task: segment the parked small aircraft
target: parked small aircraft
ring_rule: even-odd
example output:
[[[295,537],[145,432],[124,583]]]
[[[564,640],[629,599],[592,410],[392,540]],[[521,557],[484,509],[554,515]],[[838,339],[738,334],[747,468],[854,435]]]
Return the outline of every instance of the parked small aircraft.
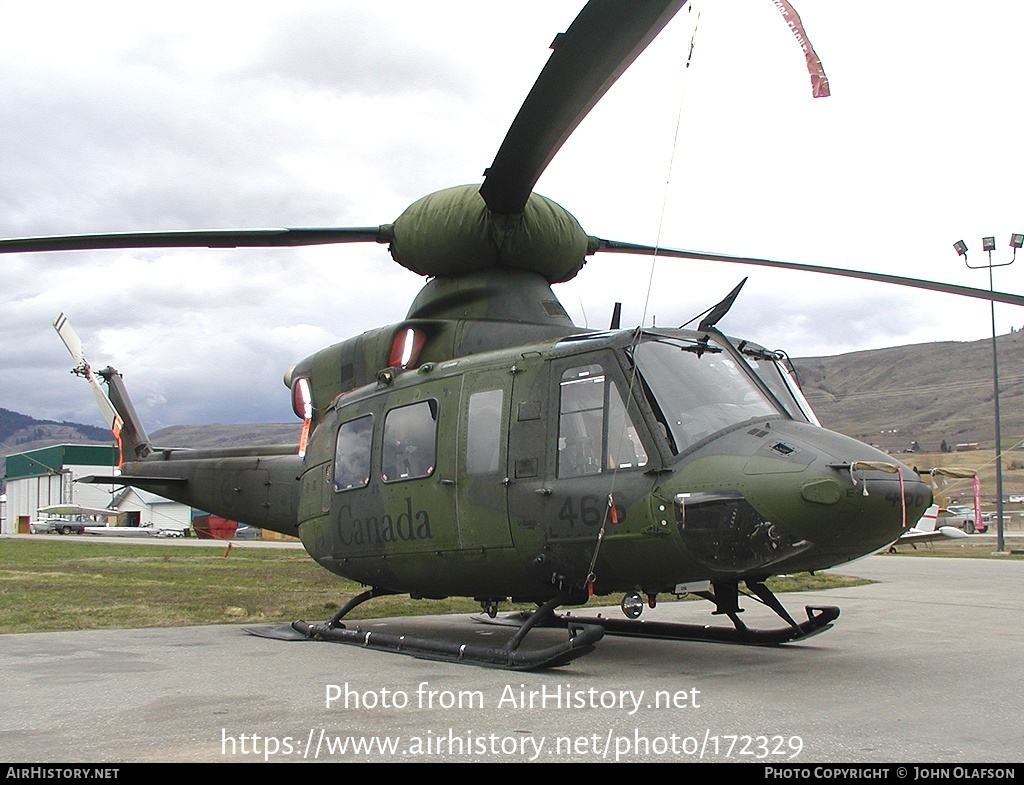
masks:
[[[927,509],[922,517],[916,524],[901,535],[889,548],[889,552],[896,552],[898,546],[902,544],[909,544],[915,548],[918,543],[929,542],[942,538],[961,539],[969,536],[966,532],[959,528],[952,526],[938,526],[940,508],[938,504],[933,504]]]

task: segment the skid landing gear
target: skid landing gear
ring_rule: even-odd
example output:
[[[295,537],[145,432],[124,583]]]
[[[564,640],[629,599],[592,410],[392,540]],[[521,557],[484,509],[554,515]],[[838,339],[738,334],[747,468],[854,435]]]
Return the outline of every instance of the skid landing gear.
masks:
[[[352,609],[372,598],[396,593],[372,588],[354,598],[325,623],[293,622],[288,630],[248,629],[253,634],[288,640],[307,639],[343,643],[378,650],[405,654],[425,659],[464,663],[511,670],[528,671],[561,666],[588,653],[606,632],[601,625],[573,621],[567,624],[544,624],[555,617],[553,610],[568,600],[568,595],[558,596],[548,601],[528,618],[503,646],[491,647],[440,638],[421,638],[378,630],[363,629],[358,626],[348,627],[341,621]],[[535,649],[522,648],[522,644],[529,631],[538,626],[565,626],[569,634],[568,639],[547,647]]]
[[[747,587],[754,596],[783,619],[788,625],[775,629],[753,629],[744,624],[739,616],[742,611],[738,603],[738,583],[734,581],[714,582],[714,592],[696,592],[704,598],[716,604],[714,614],[727,616],[733,622],[733,627],[642,620],[638,619],[578,616],[573,614],[553,615],[545,624],[567,625],[572,624],[600,625],[608,635],[684,641],[704,641],[745,645],[770,646],[801,640],[829,629],[840,613],[839,608],[834,606],[805,606],[807,620],[797,623],[774,595],[761,581],[746,581]],[[527,614],[513,614],[505,623],[519,623]]]

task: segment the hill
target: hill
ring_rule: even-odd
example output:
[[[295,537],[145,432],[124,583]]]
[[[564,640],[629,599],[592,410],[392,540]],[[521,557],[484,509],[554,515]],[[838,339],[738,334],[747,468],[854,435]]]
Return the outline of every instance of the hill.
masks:
[[[974,442],[994,446],[994,418],[991,339],[971,342],[944,342],[903,346],[827,357],[805,358],[793,360],[802,388],[824,426],[895,453],[906,449],[915,441],[926,451],[938,451],[943,440],[950,446]],[[1024,331],[998,337],[1001,421],[1004,449],[1024,439]]]
[[[29,416],[0,407],[0,460],[10,453],[22,452],[58,444],[74,443],[79,444],[109,444],[111,440],[110,432],[104,428],[68,422],[59,422],[44,420],[37,420]]]

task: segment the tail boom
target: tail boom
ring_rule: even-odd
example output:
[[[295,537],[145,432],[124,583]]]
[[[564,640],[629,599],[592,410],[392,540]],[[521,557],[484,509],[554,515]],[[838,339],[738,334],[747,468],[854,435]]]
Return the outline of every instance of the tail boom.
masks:
[[[263,452],[228,449],[199,451],[179,450],[155,450],[146,460],[123,463],[121,475],[81,478],[83,482],[122,485],[137,487],[192,507],[256,527],[298,537],[297,515],[302,458],[295,453],[294,446],[277,448],[264,448]]]

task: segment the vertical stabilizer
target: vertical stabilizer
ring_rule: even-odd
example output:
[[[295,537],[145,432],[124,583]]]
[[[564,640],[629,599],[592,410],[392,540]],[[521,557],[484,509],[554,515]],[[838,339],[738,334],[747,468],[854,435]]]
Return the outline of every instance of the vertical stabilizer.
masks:
[[[122,419],[122,428],[120,442],[122,453],[122,460],[142,460],[152,451],[149,438],[129,397],[121,375],[116,369],[109,366],[96,374],[107,382],[110,401]]]
[[[913,529],[923,532],[931,532],[936,530],[939,510],[939,505],[932,504],[925,512]]]

